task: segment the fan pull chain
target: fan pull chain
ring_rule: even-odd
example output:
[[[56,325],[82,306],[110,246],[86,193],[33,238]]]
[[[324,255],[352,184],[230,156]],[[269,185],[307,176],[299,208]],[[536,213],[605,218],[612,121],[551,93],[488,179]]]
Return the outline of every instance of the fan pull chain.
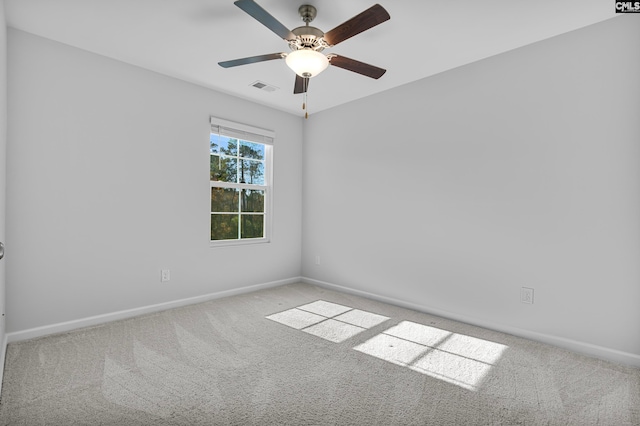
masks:
[[[308,102],[307,93],[307,92],[306,89],[303,95],[303,103],[302,107],[304,111],[305,109],[305,119],[308,119],[307,100]]]

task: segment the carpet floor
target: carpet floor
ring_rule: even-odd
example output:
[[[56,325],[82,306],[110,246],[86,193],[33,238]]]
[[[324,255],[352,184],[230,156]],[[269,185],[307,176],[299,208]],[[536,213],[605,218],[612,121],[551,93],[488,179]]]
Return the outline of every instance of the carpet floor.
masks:
[[[607,362],[521,338],[306,284],[292,284],[179,308],[66,333],[8,344],[0,409],[0,425],[436,425],[640,425],[640,369]]]

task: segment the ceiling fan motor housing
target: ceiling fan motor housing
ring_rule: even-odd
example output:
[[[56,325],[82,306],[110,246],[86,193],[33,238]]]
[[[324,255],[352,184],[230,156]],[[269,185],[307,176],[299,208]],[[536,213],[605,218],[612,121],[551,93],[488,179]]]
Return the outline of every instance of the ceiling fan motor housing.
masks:
[[[289,43],[291,50],[297,50],[306,49],[315,50],[319,52],[330,46],[323,40],[324,33],[318,28],[306,25],[306,26],[297,27],[291,31],[296,37],[294,40],[290,40]]]
[[[289,40],[290,49],[294,51],[304,49],[313,50],[320,52],[330,46],[323,40],[324,32],[317,28],[309,25],[309,23],[313,21],[317,15],[317,10],[314,6],[306,4],[308,5],[301,5],[298,10],[299,15],[306,25],[296,28],[291,31],[296,37],[294,40]]]

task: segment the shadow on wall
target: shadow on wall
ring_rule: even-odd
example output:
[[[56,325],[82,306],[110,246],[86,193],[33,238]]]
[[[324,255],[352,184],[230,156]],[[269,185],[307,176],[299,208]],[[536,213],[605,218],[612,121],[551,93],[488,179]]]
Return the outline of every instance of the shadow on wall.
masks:
[[[409,321],[402,321],[352,349],[472,391],[477,391],[490,370],[499,361],[507,346],[493,342]],[[314,302],[271,315],[266,318],[335,343],[340,343],[364,331],[387,321],[388,317],[329,302],[319,300]]]

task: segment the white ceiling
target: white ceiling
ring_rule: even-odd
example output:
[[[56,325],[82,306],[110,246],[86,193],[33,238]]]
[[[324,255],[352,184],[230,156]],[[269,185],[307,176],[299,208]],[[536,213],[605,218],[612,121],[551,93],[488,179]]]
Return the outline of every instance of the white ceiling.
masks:
[[[296,114],[302,115],[302,96],[293,94],[294,75],[282,59],[226,69],[217,65],[221,61],[269,53],[288,52],[287,43],[233,4],[233,0],[4,0],[8,26],[203,86]],[[377,81],[336,67],[331,67],[310,81],[308,97],[310,114],[485,58],[614,17],[613,1],[596,0],[379,0],[389,13],[392,19],[325,51],[336,53],[387,69],[387,73]],[[311,24],[326,32],[373,5],[376,0],[255,0],[290,30],[303,24],[296,11],[301,4],[312,4],[318,9],[318,16]],[[256,89],[251,84],[258,80],[278,88],[274,93]]]

